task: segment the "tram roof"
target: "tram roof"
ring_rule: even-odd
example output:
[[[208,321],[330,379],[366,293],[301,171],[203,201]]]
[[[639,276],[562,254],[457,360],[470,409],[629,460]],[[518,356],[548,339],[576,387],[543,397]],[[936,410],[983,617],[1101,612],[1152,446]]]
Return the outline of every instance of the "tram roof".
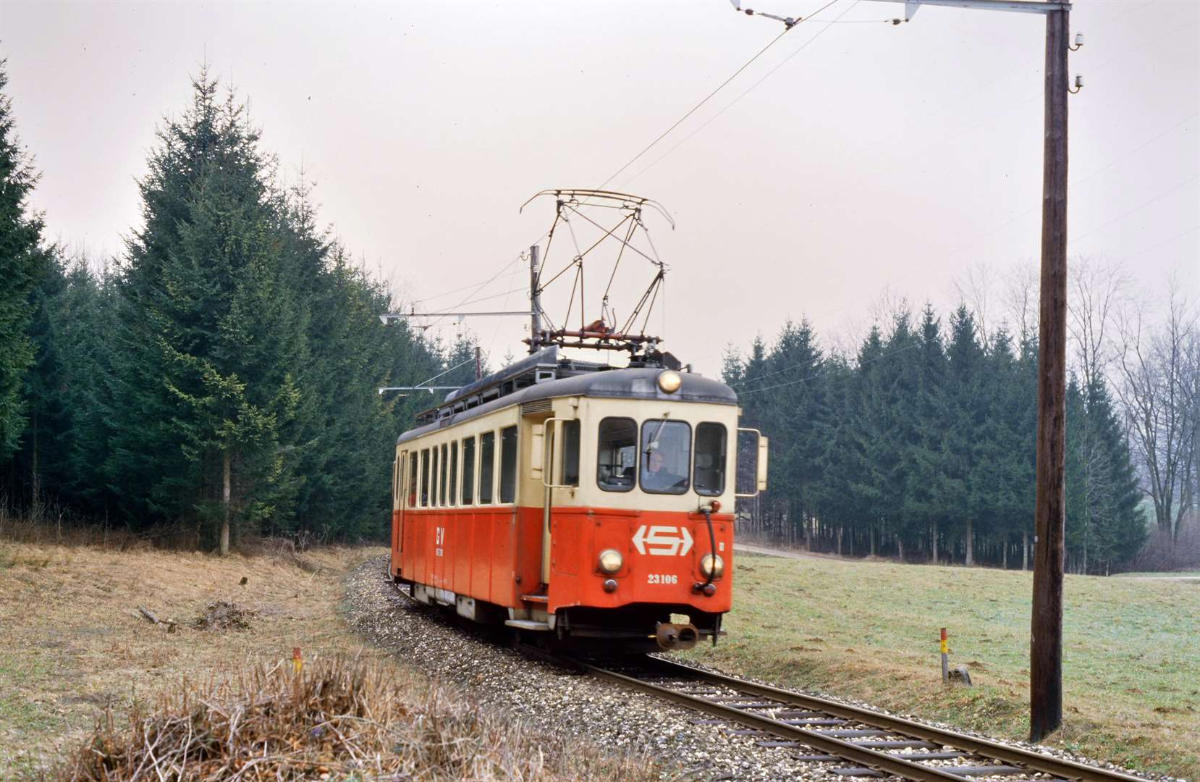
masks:
[[[663,392],[658,386],[657,378],[664,368],[596,369],[553,379],[546,379],[491,400],[463,409],[457,409],[464,400],[462,392],[451,394],[443,404],[425,413],[436,415],[435,419],[401,434],[397,442],[404,442],[510,406],[557,398],[577,396],[599,398],[644,399],[680,402],[737,405],[737,398],[733,389],[719,381],[691,373],[679,372],[682,379],[681,387],[674,393]]]

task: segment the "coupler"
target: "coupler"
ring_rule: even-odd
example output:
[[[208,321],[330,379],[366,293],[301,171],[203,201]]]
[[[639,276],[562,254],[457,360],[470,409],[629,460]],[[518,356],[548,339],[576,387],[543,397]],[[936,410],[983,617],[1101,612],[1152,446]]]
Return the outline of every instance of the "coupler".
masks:
[[[699,630],[691,623],[681,624],[658,622],[656,626],[656,640],[660,649],[667,651],[692,649],[699,639]]]

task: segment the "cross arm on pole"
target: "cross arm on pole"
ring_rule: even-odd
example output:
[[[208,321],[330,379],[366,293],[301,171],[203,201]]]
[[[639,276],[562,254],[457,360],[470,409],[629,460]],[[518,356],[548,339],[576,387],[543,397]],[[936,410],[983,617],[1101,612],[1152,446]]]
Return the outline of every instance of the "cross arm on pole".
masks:
[[[911,20],[921,5],[953,7],[973,9],[1030,13],[1045,14],[1056,11],[1070,10],[1071,5],[1067,2],[1043,2],[1016,0],[872,0],[879,2],[903,2],[905,6],[905,14],[906,20]]]
[[[386,325],[389,321],[409,318],[432,317],[456,317],[460,318],[471,317],[506,317],[519,316],[528,317],[530,313],[526,311],[483,311],[481,312],[461,312],[387,313],[379,316],[380,320]]]

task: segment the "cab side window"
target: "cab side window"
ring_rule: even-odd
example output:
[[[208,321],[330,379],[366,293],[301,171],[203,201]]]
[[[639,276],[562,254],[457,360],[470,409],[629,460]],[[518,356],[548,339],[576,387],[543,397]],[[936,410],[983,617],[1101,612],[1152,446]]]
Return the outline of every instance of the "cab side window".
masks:
[[[703,422],[696,427],[695,457],[693,479],[695,489],[698,494],[708,496],[716,496],[722,494],[725,488],[725,474],[727,450],[727,434],[725,425],[712,422]]]
[[[598,432],[597,471],[596,481],[598,486],[605,491],[627,492],[634,488],[637,463],[637,422],[630,418],[609,417],[601,420]]]
[[[562,427],[562,437],[563,443],[561,473],[560,480],[563,485],[579,486],[580,458],[580,420],[570,420],[565,422]]]

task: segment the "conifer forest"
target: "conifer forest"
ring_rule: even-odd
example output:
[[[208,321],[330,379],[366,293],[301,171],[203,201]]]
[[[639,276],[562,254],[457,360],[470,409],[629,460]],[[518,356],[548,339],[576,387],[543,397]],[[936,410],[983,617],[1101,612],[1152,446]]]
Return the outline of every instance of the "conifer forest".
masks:
[[[203,72],[194,80],[187,110],[163,122],[140,179],[141,221],[127,227],[125,251],[113,259],[80,258],[51,242],[27,199],[39,180],[33,157],[19,142],[19,112],[4,95],[5,77],[0,70],[0,501],[8,514],[146,532],[169,529],[196,548],[226,550],[248,536],[301,536],[329,540],[384,539],[387,530],[393,443],[431,397],[380,394],[380,387],[415,385],[440,374],[438,384],[461,385],[475,378],[473,338],[442,345],[402,322],[382,323],[379,316],[402,303],[321,224],[308,188],[285,186],[239,99]],[[740,509],[747,534],[826,552],[1027,568],[1033,530],[1037,331],[1022,324],[984,328],[978,310],[965,303],[950,311],[900,306],[882,316],[855,347],[832,350],[807,322],[760,325],[771,338],[728,351],[722,378],[738,392],[745,423],[771,437],[770,491]],[[1068,568],[1100,574],[1128,567],[1153,540],[1180,541],[1200,495],[1200,340],[1193,302],[1173,302],[1166,322],[1122,334],[1080,294],[1103,292],[1103,276],[1092,276],[1092,285],[1072,287],[1074,365],[1068,391],[1067,520]]]

